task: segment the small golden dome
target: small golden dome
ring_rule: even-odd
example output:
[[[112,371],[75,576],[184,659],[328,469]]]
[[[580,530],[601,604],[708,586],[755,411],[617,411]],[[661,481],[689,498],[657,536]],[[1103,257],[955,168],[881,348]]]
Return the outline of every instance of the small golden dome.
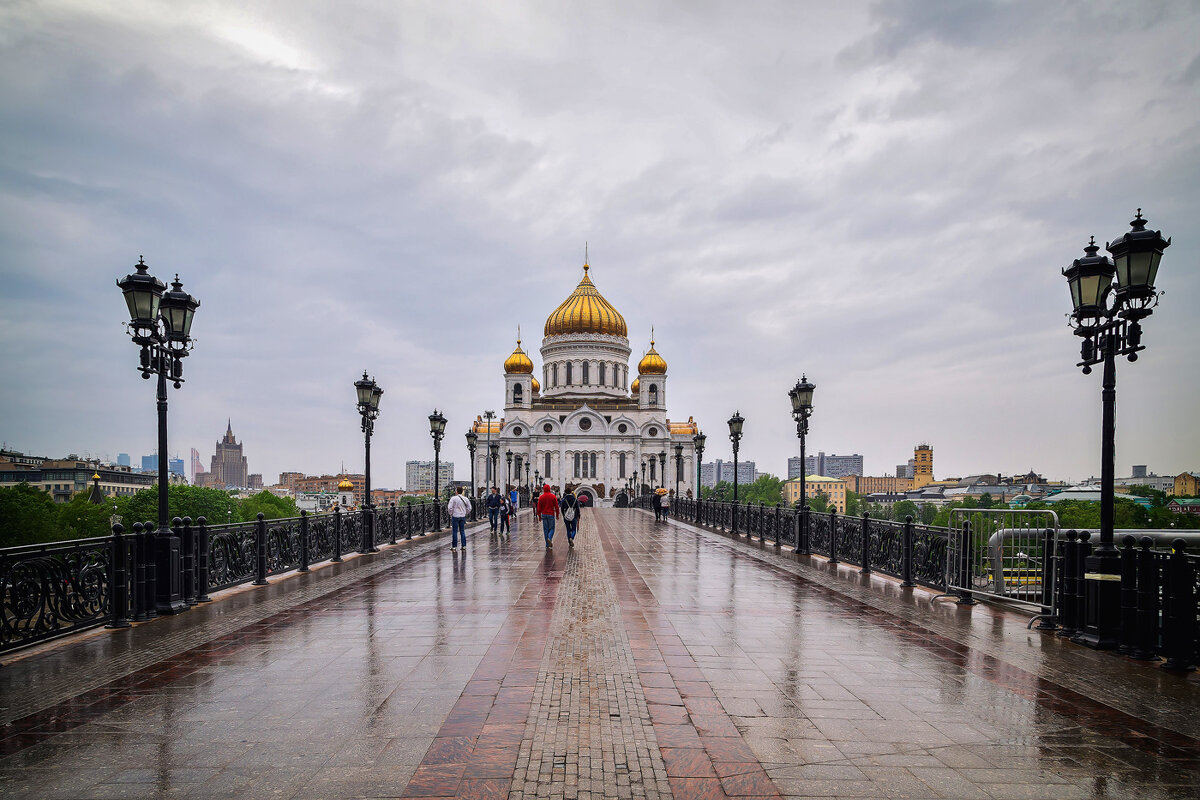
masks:
[[[97,471],[94,475],[93,473],[92,480],[96,481],[100,480],[100,476]]]
[[[631,385],[631,393],[636,396],[639,392],[640,382],[640,378],[635,378]]]
[[[344,478],[339,482],[338,487],[339,491],[350,491],[354,489],[353,484],[348,478]]]
[[[572,334],[602,334],[627,337],[627,327],[623,317],[597,290],[588,275],[590,266],[585,262],[583,278],[573,292],[547,319],[544,329],[544,336]]]
[[[536,394],[540,393],[540,384],[536,377],[532,377],[532,393]]]
[[[533,363],[526,353],[521,348],[521,339],[517,338],[517,347],[504,363],[504,369],[506,374],[532,374],[534,367]]]
[[[651,342],[651,347],[638,364],[638,372],[643,375],[647,374],[654,375],[665,375],[667,371],[667,364],[654,348],[655,341],[652,337]]]

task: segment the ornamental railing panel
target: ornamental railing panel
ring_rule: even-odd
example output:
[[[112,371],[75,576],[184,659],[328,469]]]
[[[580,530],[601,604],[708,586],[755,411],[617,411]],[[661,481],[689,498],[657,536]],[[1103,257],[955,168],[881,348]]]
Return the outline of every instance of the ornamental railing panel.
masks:
[[[266,521],[267,551],[267,575],[276,575],[298,567],[300,562],[300,545],[301,527],[299,518],[282,519]]]
[[[41,545],[34,545],[0,550],[0,650],[7,650],[104,623],[109,615],[109,576],[111,572],[112,539],[105,537]]]
[[[886,520],[871,519],[870,524],[871,530],[870,549],[871,568],[888,575],[903,578],[904,524]]]
[[[357,551],[361,543],[363,519],[361,513],[357,512],[341,513],[341,551],[343,555]]]
[[[857,517],[838,515],[834,523],[837,527],[837,549],[836,556],[838,561],[861,566],[862,519]]]
[[[813,553],[828,556],[832,555],[831,550],[833,531],[830,515],[810,512],[808,516],[810,533],[810,547]]]
[[[246,522],[229,525],[209,527],[209,590],[214,591],[231,587],[255,579],[257,553],[257,522]]]
[[[917,584],[943,591],[947,590],[946,571],[946,561],[948,550],[948,529],[913,524],[913,579]]]
[[[334,532],[335,524],[332,514],[315,514],[309,516],[309,527],[310,561],[314,563],[324,561],[334,557]]]

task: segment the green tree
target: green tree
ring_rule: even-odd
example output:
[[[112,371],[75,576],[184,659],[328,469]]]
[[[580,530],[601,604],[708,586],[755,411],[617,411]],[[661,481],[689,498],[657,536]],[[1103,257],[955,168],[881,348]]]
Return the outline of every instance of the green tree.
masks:
[[[90,490],[76,494],[68,503],[57,505],[58,519],[56,538],[61,540],[107,536],[111,534],[110,518],[114,513],[114,505],[118,514],[121,503],[108,499],[100,505],[89,502]]]
[[[932,503],[924,503],[920,505],[919,522],[924,525],[931,525],[936,517],[938,510]]]
[[[863,508],[862,497],[860,494],[847,490],[846,493],[846,511],[847,515],[860,516],[866,509]]]
[[[827,513],[830,509],[829,496],[823,492],[809,498],[808,504],[812,512]]]
[[[918,518],[919,514],[919,509],[915,502],[908,500],[904,500],[898,502],[893,505],[891,519],[903,522],[907,516],[912,516],[914,520]]]
[[[0,488],[0,547],[10,547],[36,543],[55,541],[60,538],[58,510],[50,495],[26,483],[20,483],[15,486]]]
[[[168,522],[175,517],[191,517],[194,521],[203,515],[211,526],[240,521],[242,517],[237,502],[227,491],[213,488],[182,485],[168,486]],[[149,522],[156,525],[158,517],[158,490],[156,485],[140,491],[128,499],[123,515],[127,532],[135,522]]]
[[[238,502],[242,520],[249,521],[257,519],[257,514],[262,513],[265,519],[280,519],[300,516],[294,498],[288,497],[279,497],[264,489],[258,494]]]
[[[978,500],[978,508],[988,509],[993,507],[994,503],[994,498],[989,492],[983,492]]]
[[[1165,492],[1154,489],[1146,485],[1135,485],[1130,487],[1130,495],[1147,498],[1151,500],[1151,508],[1164,508],[1170,500]]]

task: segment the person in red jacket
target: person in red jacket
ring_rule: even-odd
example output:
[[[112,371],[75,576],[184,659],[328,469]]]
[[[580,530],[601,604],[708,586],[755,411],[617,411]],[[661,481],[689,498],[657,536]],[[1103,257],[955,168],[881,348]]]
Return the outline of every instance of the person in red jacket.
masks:
[[[543,525],[543,530],[547,549],[551,549],[555,530],[555,521],[560,512],[559,501],[557,497],[552,491],[548,483],[543,485],[543,492],[538,498],[536,506],[537,513],[541,518]]]

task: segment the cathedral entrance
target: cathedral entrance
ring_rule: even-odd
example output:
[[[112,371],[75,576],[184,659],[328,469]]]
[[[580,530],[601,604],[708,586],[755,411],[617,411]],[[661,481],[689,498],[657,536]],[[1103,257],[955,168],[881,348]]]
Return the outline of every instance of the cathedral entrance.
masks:
[[[586,506],[590,508],[596,508],[596,493],[591,487],[580,487],[575,490],[576,495],[582,500],[586,497]]]
[[[615,508],[626,508],[630,507],[629,496],[623,491],[618,493],[613,504]]]

